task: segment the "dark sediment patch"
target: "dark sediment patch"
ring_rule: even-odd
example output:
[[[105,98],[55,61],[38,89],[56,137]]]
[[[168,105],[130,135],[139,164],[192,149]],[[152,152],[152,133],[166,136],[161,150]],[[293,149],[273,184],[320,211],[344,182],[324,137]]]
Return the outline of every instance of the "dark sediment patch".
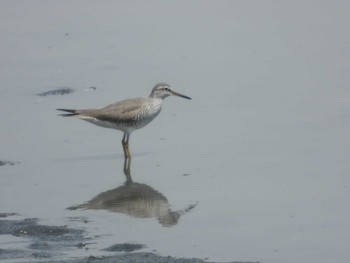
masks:
[[[23,220],[0,220],[0,234],[14,235],[15,232],[20,230],[22,228],[37,224],[37,219],[25,219]]]
[[[14,213],[0,213],[0,218],[4,218],[12,216],[18,215],[20,214]]]
[[[40,259],[40,260],[44,259],[44,260],[52,257],[52,254],[48,253],[44,251],[34,251],[34,252],[30,250],[12,249],[1,249],[0,247],[0,260],[10,260],[19,259],[17,260],[23,259],[21,260],[30,258],[31,259],[30,262],[35,262],[32,260]]]
[[[60,88],[52,90],[51,90],[44,92],[36,94],[38,96],[44,96],[61,95],[66,95],[71,93],[74,92],[74,89],[70,88]]]
[[[90,222],[87,217],[69,217],[69,221],[72,222],[79,222],[84,223],[86,224]]]
[[[38,219],[30,218],[31,219],[15,220],[10,220],[4,219],[0,220],[0,234],[5,235],[10,235],[29,239],[30,244],[24,249],[4,249],[0,250],[0,259],[17,259],[21,258],[25,259],[27,258],[32,260],[39,259],[51,258],[55,256],[60,255],[65,251],[69,250],[78,249],[79,244],[85,244],[85,241],[89,239],[84,236],[84,231],[80,229],[74,229],[63,226],[51,226],[38,224]]]
[[[30,257],[31,254],[30,251],[17,249],[1,249],[0,247],[0,260],[7,260],[12,259],[10,260],[24,258]]]
[[[137,244],[124,243],[120,244],[116,244],[109,247],[103,250],[113,252],[131,252],[145,248],[146,246],[142,244]]]
[[[87,239],[83,235],[84,230],[78,229],[72,229],[65,226],[55,226],[39,225],[35,224],[33,225],[23,226],[14,230],[11,235],[22,237],[27,237],[31,238],[34,242],[31,248],[36,248],[41,249],[44,247],[48,248],[53,246],[56,250],[59,249],[72,247],[76,248],[79,242],[83,242]]]
[[[153,253],[146,253],[140,252],[138,253],[127,253],[119,254],[112,256],[95,257],[93,256],[81,259],[64,260],[54,261],[40,261],[40,263],[85,263],[89,262],[94,263],[116,263],[114,262],[123,263],[131,263],[129,262],[138,263],[214,263],[216,262],[206,261],[201,259],[195,258],[178,258],[169,256],[165,257],[157,255]],[[233,261],[227,263],[259,263],[257,262],[249,262]]]
[[[0,166],[11,165],[9,166],[13,166],[17,163],[16,162],[10,161],[6,161],[0,160]]]

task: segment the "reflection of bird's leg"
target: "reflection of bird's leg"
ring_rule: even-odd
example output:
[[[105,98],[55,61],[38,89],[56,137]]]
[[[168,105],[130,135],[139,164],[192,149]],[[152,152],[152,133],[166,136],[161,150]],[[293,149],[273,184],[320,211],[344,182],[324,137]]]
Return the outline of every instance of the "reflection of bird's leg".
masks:
[[[122,140],[122,143],[124,151],[124,155],[126,159],[127,158],[130,159],[131,157],[131,155],[129,149],[129,138],[130,134],[126,133],[125,132]]]

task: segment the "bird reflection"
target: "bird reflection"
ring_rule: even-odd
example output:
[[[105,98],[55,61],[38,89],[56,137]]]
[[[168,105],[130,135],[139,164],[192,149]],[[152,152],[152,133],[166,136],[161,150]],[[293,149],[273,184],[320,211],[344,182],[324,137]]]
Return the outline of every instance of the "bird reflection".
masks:
[[[170,227],[177,224],[181,216],[191,211],[197,204],[190,205],[182,210],[174,211],[171,210],[167,199],[164,195],[145,184],[133,182],[130,171],[131,159],[129,158],[125,158],[124,163],[124,173],[126,177],[126,180],[124,184],[114,189],[103,192],[84,204],[68,208],[69,210],[82,209],[86,209],[105,210],[113,212],[126,214],[133,217],[140,218],[156,218],[161,225],[165,227]]]

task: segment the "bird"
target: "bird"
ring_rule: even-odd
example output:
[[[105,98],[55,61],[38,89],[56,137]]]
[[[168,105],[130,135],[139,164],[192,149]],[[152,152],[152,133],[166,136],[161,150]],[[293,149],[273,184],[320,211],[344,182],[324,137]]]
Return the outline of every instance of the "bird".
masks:
[[[129,148],[129,142],[130,134],[135,130],[143,128],[153,120],[160,113],[164,99],[169,96],[177,96],[186,99],[191,100],[191,98],[185,95],[179,93],[172,90],[169,84],[161,82],[155,85],[148,97],[143,97],[123,100],[109,105],[103,108],[97,109],[84,109],[80,110],[74,109],[65,109],[61,108],[56,110],[67,112],[67,113],[58,115],[65,117],[75,117],[84,120],[101,127],[117,129],[123,132],[122,147],[123,145],[124,155],[125,159],[131,159],[131,154]]]

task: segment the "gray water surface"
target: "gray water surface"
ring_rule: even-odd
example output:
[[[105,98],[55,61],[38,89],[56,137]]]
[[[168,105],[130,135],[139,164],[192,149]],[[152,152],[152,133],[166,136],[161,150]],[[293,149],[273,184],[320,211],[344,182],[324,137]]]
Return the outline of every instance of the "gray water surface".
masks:
[[[172,1],[0,1],[0,77],[1,81],[0,92],[0,160],[4,162],[0,167],[0,213],[18,213],[14,218],[38,218],[41,224],[83,229],[94,241],[85,249],[71,249],[59,252],[59,260],[110,254],[105,249],[116,244],[143,244],[142,252],[154,252],[163,256],[207,259],[211,261],[292,262],[348,262],[350,237],[349,187],[350,155],[350,100],[349,3],[345,1]],[[126,180],[123,170],[122,134],[114,130],[100,128],[80,120],[58,117],[55,108],[98,108],[123,99],[148,95],[154,84],[161,81],[168,82],[177,91],[193,98],[192,102],[175,97],[166,98],[161,114],[148,126],[132,134],[130,139],[132,156],[131,172],[134,192],[127,188],[128,202],[119,199]],[[4,249],[28,248],[28,239],[0,234],[0,247]],[[69,89],[62,94],[49,91]]]

